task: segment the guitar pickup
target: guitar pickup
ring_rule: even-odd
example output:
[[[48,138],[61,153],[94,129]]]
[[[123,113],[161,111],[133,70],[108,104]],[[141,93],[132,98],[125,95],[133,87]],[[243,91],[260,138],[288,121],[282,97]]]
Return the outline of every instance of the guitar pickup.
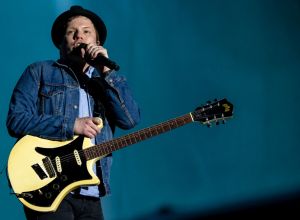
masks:
[[[41,167],[40,166],[39,164],[34,164],[31,166],[36,173],[39,177],[41,180],[46,178],[48,177]]]
[[[54,168],[51,161],[49,157],[45,157],[42,161],[43,161],[44,166],[50,178],[55,177],[56,175]]]

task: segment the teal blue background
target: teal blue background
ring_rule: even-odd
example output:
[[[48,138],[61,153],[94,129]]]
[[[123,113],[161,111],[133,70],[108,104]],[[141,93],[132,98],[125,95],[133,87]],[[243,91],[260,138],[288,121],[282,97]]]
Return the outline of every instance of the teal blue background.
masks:
[[[209,129],[197,123],[191,124],[115,153],[112,174],[112,195],[103,199],[103,207],[107,220],[132,219],[155,212],[162,207],[169,207],[180,213],[205,212],[226,206],[242,204],[251,201],[257,201],[300,191],[300,163],[299,130],[300,94],[299,90],[300,48],[300,2],[296,0],[279,1],[275,0],[213,0],[209,1],[195,0],[106,0],[64,1],[58,0],[46,1],[4,1],[0,7],[1,77],[0,83],[1,93],[1,113],[0,118],[1,149],[0,160],[1,169],[5,167],[9,153],[15,140],[7,135],[5,122],[10,96],[17,80],[27,65],[38,60],[58,58],[58,52],[51,42],[50,31],[52,23],[59,14],[74,4],[79,4],[101,15],[108,27],[108,39],[105,45],[111,58],[119,63],[141,107],[142,120],[134,131],[189,112],[210,99],[225,97],[235,105],[234,117],[224,125],[215,126]],[[24,219],[21,205],[15,197],[9,194],[4,171],[0,179],[0,201],[1,219]],[[117,130],[116,137],[129,132]]]

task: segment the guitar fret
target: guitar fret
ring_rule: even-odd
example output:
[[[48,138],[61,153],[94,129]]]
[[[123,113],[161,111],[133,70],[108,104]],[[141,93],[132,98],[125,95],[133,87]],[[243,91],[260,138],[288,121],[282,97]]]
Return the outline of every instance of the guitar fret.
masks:
[[[140,141],[144,140],[141,135],[139,130],[138,132],[137,130],[137,134],[135,134],[139,137],[139,141]]]
[[[165,131],[169,131],[171,129],[169,125],[170,124],[163,124],[163,128]]]
[[[89,154],[89,150],[87,148],[86,150],[82,152],[84,153],[86,159],[89,160],[91,158]]]
[[[97,148],[93,150],[93,156],[95,156],[99,153],[100,149],[97,149]]]
[[[109,141],[110,145],[109,143],[106,149],[105,147],[106,150],[113,151],[113,149],[114,145],[110,142]]]
[[[153,136],[157,135],[156,127],[153,127],[151,130],[151,135]]]
[[[152,130],[154,135],[158,135],[159,134],[157,128],[157,126],[155,126]]]
[[[97,147],[94,151],[95,156],[96,155],[100,155],[98,154],[102,153],[103,150],[101,149],[97,149]]]
[[[92,149],[92,155],[94,158],[97,154],[97,147],[96,149]]]
[[[113,142],[114,141],[110,142],[109,142],[105,148],[103,149],[105,154],[109,154],[108,153],[113,151],[113,146],[114,148]]]
[[[109,150],[107,150],[108,146],[108,144],[106,144],[102,146],[101,151],[101,155],[105,155],[108,153],[105,153]]]
[[[160,125],[158,127],[158,133],[163,133],[164,131],[163,127]]]
[[[114,147],[112,148],[117,149],[119,149],[120,146],[122,146],[120,142],[119,143],[119,139],[116,139],[114,142]]]
[[[147,132],[146,131],[142,131],[143,136],[144,134],[144,139],[150,138],[149,137],[149,136]]]
[[[135,135],[130,135],[130,139],[132,143],[133,144],[137,142],[134,136]]]
[[[85,154],[88,159],[90,159],[106,155],[110,153],[126,146],[131,145],[144,140],[158,135],[162,133],[166,132],[184,125],[193,121],[190,114],[187,114],[182,116],[153,126],[148,128],[143,129],[139,131],[117,138],[113,140],[102,143],[103,144],[96,145],[85,150]]]
[[[127,143],[126,139],[122,138],[121,139],[122,144],[120,145],[124,146],[128,145],[128,141]]]
[[[146,134],[142,131],[139,131],[140,136],[142,140],[145,140],[147,138]]]
[[[135,137],[137,141],[138,142],[142,140],[139,134],[137,133],[136,132]]]
[[[119,141],[117,138],[114,142],[114,146],[112,146],[113,150],[113,152],[115,148],[119,148],[121,146]]]
[[[127,141],[128,140],[130,145],[133,144],[131,138],[129,137],[131,136],[127,137]]]
[[[87,160],[90,158],[89,154],[89,150],[85,150],[87,151],[83,151],[84,155]]]
[[[147,128],[144,130],[144,132],[145,134],[147,138],[153,137],[152,136],[151,129]]]
[[[92,158],[91,150],[89,149],[87,150],[88,154],[88,158]]]

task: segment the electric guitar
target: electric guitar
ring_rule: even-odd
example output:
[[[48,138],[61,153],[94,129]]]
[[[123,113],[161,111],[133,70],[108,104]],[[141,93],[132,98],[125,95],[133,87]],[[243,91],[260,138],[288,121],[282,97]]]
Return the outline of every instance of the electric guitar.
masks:
[[[79,135],[70,141],[53,141],[29,135],[23,137],[16,143],[10,153],[8,161],[8,177],[15,195],[28,208],[41,212],[55,211],[61,202],[68,193],[81,186],[96,185],[100,183],[99,179],[93,171],[92,167],[96,161],[104,157],[114,151],[158,135],[187,124],[191,122],[198,121],[209,126],[213,123],[223,122],[233,114],[233,105],[224,99],[198,107],[194,112],[192,112],[150,127],[114,139],[97,145],[92,145],[90,139]]]

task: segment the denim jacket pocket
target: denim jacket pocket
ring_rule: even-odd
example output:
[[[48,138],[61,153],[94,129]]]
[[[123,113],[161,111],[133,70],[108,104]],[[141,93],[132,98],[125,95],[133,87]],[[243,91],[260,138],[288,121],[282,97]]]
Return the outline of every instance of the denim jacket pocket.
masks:
[[[64,113],[65,93],[65,86],[63,85],[47,85],[45,84],[41,86],[40,93],[41,98],[40,109],[43,114],[60,115]]]

